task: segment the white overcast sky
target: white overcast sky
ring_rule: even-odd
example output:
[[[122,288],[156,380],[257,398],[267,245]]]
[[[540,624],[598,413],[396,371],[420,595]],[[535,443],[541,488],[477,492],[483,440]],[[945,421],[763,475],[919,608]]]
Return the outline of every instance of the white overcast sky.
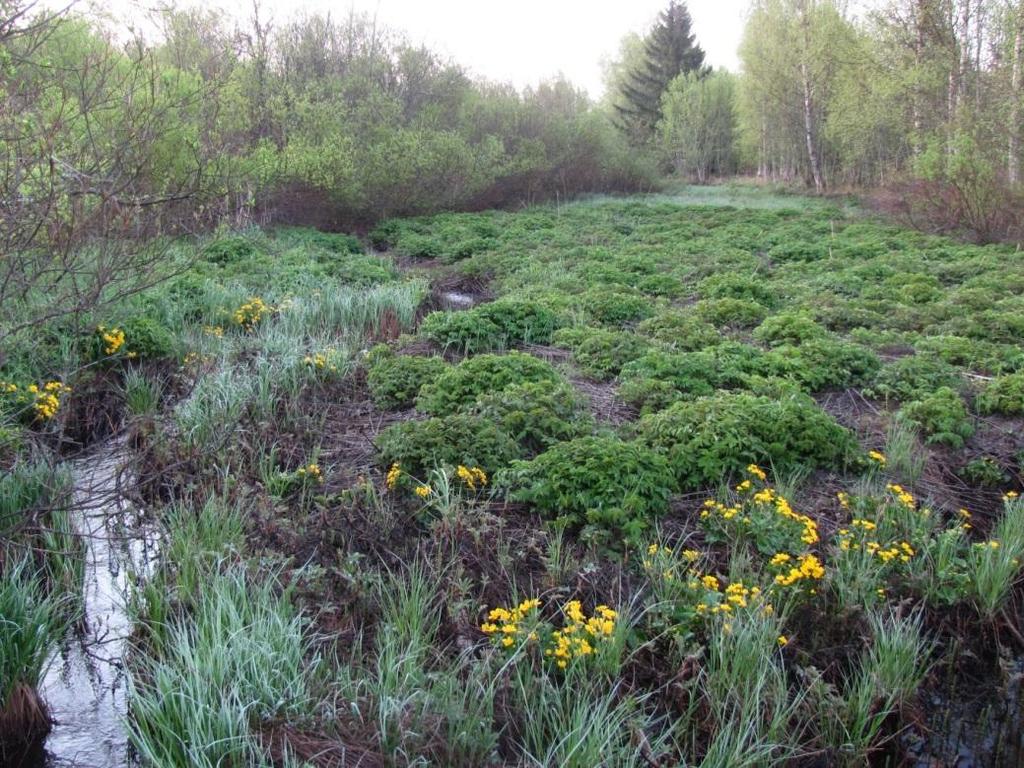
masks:
[[[560,72],[596,98],[602,94],[601,60],[616,55],[620,39],[629,31],[644,32],[669,0],[522,0],[507,2],[488,0],[262,0],[262,6],[277,22],[301,12],[330,13],[339,17],[353,10],[375,14],[383,24],[404,31],[413,42],[422,43],[453,58],[477,75],[522,86],[534,84]],[[736,53],[749,0],[690,0],[689,6],[698,40],[706,52],[709,64],[734,70],[738,68]],[[222,7],[234,16],[247,17],[251,12],[251,0],[178,0],[178,6]],[[122,18],[136,14],[149,3],[137,4],[137,0],[96,0],[96,5]]]

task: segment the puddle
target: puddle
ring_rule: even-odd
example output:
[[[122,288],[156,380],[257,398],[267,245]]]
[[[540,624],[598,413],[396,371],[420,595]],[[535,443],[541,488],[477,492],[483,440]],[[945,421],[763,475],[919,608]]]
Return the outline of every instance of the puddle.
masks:
[[[40,690],[55,723],[33,760],[22,765],[38,768],[117,768],[133,764],[124,723],[127,710],[127,683],[122,659],[133,627],[126,610],[126,599],[137,574],[147,574],[156,557],[156,538],[146,536],[136,511],[122,501],[116,484],[123,454],[115,444],[72,465],[75,482],[76,526],[86,545],[83,626],[67,638],[50,661]]]
[[[925,704],[929,733],[908,733],[903,739],[909,761],[905,764],[918,768],[934,768],[939,765],[954,768],[1018,768],[1024,764],[1024,698],[1021,693],[1024,676],[1024,658],[1018,658],[1006,664],[1004,670],[1005,684],[974,685],[957,690],[952,685],[946,694],[932,693]]]
[[[447,291],[437,294],[443,309],[448,310],[464,310],[473,307],[477,302],[477,298],[470,294],[457,291]]]

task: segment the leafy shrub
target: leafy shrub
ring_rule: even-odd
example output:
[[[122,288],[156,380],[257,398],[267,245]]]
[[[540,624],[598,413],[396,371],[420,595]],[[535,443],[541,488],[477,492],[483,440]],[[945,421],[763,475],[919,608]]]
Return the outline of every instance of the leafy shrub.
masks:
[[[674,483],[672,473],[664,457],[637,442],[627,442],[615,437],[584,437],[558,444],[529,462],[517,462],[498,479],[501,484],[510,488],[513,499],[530,503],[547,516],[572,527],[584,526],[588,534],[605,541],[637,541],[654,519],[666,511]]]
[[[868,396],[907,401],[929,394],[942,387],[958,389],[961,382],[960,375],[956,368],[931,355],[918,354],[898,359],[882,366],[873,383],[863,391]]]
[[[201,252],[202,258],[211,263],[223,266],[244,262],[257,254],[260,250],[257,245],[257,241],[253,238],[240,235],[230,235],[213,241],[204,246]]]
[[[787,345],[798,345],[808,341],[822,339],[828,335],[827,330],[815,321],[809,312],[802,311],[789,311],[767,317],[754,331],[753,335],[757,340],[770,346]]]
[[[697,351],[714,345],[723,341],[723,337],[714,326],[696,317],[693,313],[672,309],[645,320],[638,326],[637,331],[682,352]]]
[[[758,277],[754,275],[742,275],[730,273],[719,273],[708,277],[702,280],[697,287],[699,295],[706,299],[720,299],[724,298],[739,299],[756,303],[769,308],[776,304],[777,296],[765,285],[763,277]]]
[[[582,306],[595,321],[604,325],[621,326],[633,321],[641,320],[650,316],[653,312],[652,302],[650,298],[638,293],[630,293],[602,288],[588,290],[582,297]]]
[[[730,298],[719,299],[705,299],[698,302],[696,306],[696,313],[702,319],[718,327],[750,328],[756,326],[764,320],[768,311],[760,304],[750,300]]]
[[[437,415],[441,415],[466,408],[474,404],[481,395],[501,392],[509,386],[533,382],[559,383],[561,378],[557,371],[548,363],[530,355],[518,352],[511,352],[504,355],[485,354],[470,358],[444,372],[431,382],[426,383],[422,388],[416,402],[418,410]]]
[[[548,343],[557,324],[557,318],[552,311],[536,302],[510,298],[483,304],[466,311],[456,312],[436,312],[429,315],[420,326],[423,335],[446,348],[451,347],[465,353],[502,349],[516,343]]]
[[[139,315],[126,320],[118,325],[125,333],[124,352],[139,360],[156,360],[163,359],[173,356],[175,349],[175,339],[169,330],[155,319],[144,315]]]
[[[642,355],[650,348],[650,344],[633,333],[599,328],[575,327],[558,330],[552,335],[552,344],[572,350],[574,361],[584,373],[598,379],[607,379],[619,373],[624,365]]]
[[[806,391],[815,392],[830,388],[841,388],[858,385],[871,380],[880,368],[880,361],[875,353],[865,347],[825,338],[807,340],[798,346],[779,346],[771,353],[778,366],[777,373],[797,381]]]
[[[531,455],[538,453],[556,443],[577,437],[588,431],[591,425],[591,419],[582,415],[582,402],[574,389],[567,382],[553,385],[549,382],[529,382],[521,384],[512,384],[501,391],[481,395],[471,412],[491,421],[511,436]]]
[[[382,358],[372,365],[368,373],[367,380],[371,395],[376,405],[383,410],[398,410],[412,406],[422,386],[437,379],[448,366],[441,358],[412,355],[397,355]]]
[[[900,410],[898,415],[921,430],[927,437],[926,442],[944,444],[956,449],[962,448],[965,440],[975,432],[961,396],[951,388],[943,387],[920,399],[906,403]]]
[[[918,351],[932,354],[950,364],[988,373],[1012,372],[1024,368],[1024,351],[1018,346],[994,343],[952,335],[923,336],[914,344]]]
[[[283,227],[274,232],[275,239],[289,244],[318,249],[336,254],[363,254],[363,248],[358,238],[352,235],[341,233],[330,233],[307,227]]]
[[[1000,490],[1010,479],[996,459],[990,456],[982,456],[970,460],[960,469],[959,474],[964,480],[972,485]]]
[[[751,463],[766,465],[782,471],[799,467],[839,466],[849,462],[858,445],[852,434],[838,424],[807,395],[794,395],[777,399],[740,393],[721,393],[707,397],[676,403],[660,413],[642,417],[638,432],[647,443],[665,452],[682,489],[690,489],[721,481],[740,472]]]
[[[992,414],[1017,415],[1024,414],[1024,371],[995,378],[985,386],[977,398],[976,404],[979,413],[986,414]]]
[[[783,242],[774,246],[768,251],[767,256],[771,261],[782,263],[789,262],[806,262],[815,261],[827,258],[828,254],[828,247],[822,242]]]
[[[619,395],[623,400],[636,406],[645,412],[658,410],[680,399],[697,397],[712,394],[718,385],[719,377],[713,365],[709,365],[710,356],[699,353],[673,353],[660,350],[655,350],[624,366],[620,376]]]
[[[522,455],[520,448],[510,436],[490,420],[475,415],[462,413],[397,424],[382,431],[376,441],[382,463],[387,467],[397,463],[402,470],[422,479],[431,470],[440,466],[477,466],[492,474]]]

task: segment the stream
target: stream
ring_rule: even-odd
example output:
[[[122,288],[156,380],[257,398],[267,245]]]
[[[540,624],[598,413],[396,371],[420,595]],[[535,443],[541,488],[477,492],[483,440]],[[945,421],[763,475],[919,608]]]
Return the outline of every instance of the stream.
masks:
[[[40,690],[55,722],[42,747],[27,765],[36,768],[118,768],[133,764],[124,723],[127,712],[127,684],[123,658],[133,626],[125,606],[135,578],[149,573],[157,553],[157,538],[145,530],[138,512],[125,503],[120,493],[118,478],[125,454],[121,445],[113,442],[72,463],[75,488],[75,524],[86,545],[83,604],[84,619],[77,631],[70,632],[50,660]]]

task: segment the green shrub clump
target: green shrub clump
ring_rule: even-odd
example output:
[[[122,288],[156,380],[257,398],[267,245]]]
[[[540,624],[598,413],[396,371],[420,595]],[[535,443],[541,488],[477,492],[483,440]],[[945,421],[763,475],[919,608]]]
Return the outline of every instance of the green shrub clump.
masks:
[[[857,443],[850,431],[840,426],[807,395],[795,394],[777,399],[743,393],[721,392],[711,396],[676,403],[662,412],[643,417],[639,424],[639,434],[648,444],[664,452],[675,473],[681,489],[693,489],[723,481],[738,474],[752,463],[770,466],[783,471],[800,467],[839,467],[849,462],[857,454]]]
[[[479,466],[490,475],[522,456],[520,448],[509,435],[490,420],[471,414],[460,413],[423,420],[408,421],[388,427],[378,435],[376,443],[382,463],[388,467],[397,464],[403,471],[421,479],[426,477],[429,471],[440,466]]]
[[[419,392],[423,385],[435,381],[448,367],[444,360],[438,357],[408,355],[385,356],[373,364],[368,372],[367,381],[371,396],[378,407],[384,410],[397,410],[412,407]]]
[[[986,385],[979,395],[976,401],[978,412],[984,414],[990,414],[1019,415],[1024,414],[1024,371],[995,378]]]
[[[710,276],[702,280],[698,286],[698,292],[703,299],[739,299],[756,303],[769,308],[774,307],[778,297],[764,284],[764,279],[753,275],[742,275],[731,273],[718,273]]]
[[[449,368],[431,382],[424,384],[415,403],[419,410],[435,415],[442,415],[465,409],[473,405],[481,395],[498,393],[513,385],[544,382],[552,385],[561,382],[561,376],[549,363],[527,354],[519,352],[511,352],[505,355],[487,354],[466,359],[457,366]]]
[[[482,304],[470,310],[451,312],[435,312],[425,318],[420,329],[423,335],[445,348],[451,347],[465,354],[502,349],[518,343],[548,343],[557,325],[556,314],[549,309],[535,302],[510,298]]]
[[[758,325],[766,318],[767,311],[763,305],[751,300],[725,297],[716,299],[705,299],[698,302],[696,306],[697,316],[716,327],[751,328]]]
[[[961,396],[951,388],[943,387],[920,399],[906,403],[899,411],[899,417],[921,430],[927,437],[926,442],[944,444],[956,449],[963,447],[965,440],[973,435],[974,429]]]
[[[610,330],[600,328],[575,327],[558,330],[552,337],[552,344],[572,350],[575,363],[587,375],[603,381],[617,375],[624,365],[644,354],[650,347],[649,343],[631,332]]]
[[[900,401],[910,401],[927,395],[943,387],[959,389],[961,382],[960,373],[955,367],[934,356],[918,354],[899,359],[882,366],[873,383],[863,391],[867,396],[878,397]]]
[[[722,342],[724,338],[714,326],[702,320],[690,312],[672,309],[645,320],[637,326],[637,331],[681,352],[698,351]]]
[[[535,455],[556,443],[568,440],[585,434],[592,427],[592,419],[583,412],[581,399],[572,386],[566,383],[552,384],[546,381],[514,384],[498,392],[486,393],[479,397],[471,412],[494,423],[511,436],[530,455]]]
[[[828,334],[827,330],[815,320],[807,311],[789,311],[767,317],[753,332],[755,339],[770,346],[791,345],[798,345],[806,342],[825,338]]]
[[[651,298],[638,293],[630,293],[602,288],[588,290],[582,297],[582,306],[595,321],[605,325],[620,326],[649,317],[653,311]]]
[[[778,363],[777,374],[788,377],[800,384],[803,389],[809,392],[816,392],[826,389],[861,385],[873,378],[881,366],[878,356],[866,347],[826,338],[808,339],[797,345],[785,345],[777,347],[770,353]]]
[[[510,470],[499,476],[499,483],[510,489],[512,499],[530,503],[543,514],[566,526],[583,529],[589,537],[604,543],[620,541],[635,542],[659,515],[667,510],[669,497],[675,486],[673,474],[664,457],[638,442],[629,442],[613,437],[595,437],[591,436],[560,443],[529,462],[515,462]]]

